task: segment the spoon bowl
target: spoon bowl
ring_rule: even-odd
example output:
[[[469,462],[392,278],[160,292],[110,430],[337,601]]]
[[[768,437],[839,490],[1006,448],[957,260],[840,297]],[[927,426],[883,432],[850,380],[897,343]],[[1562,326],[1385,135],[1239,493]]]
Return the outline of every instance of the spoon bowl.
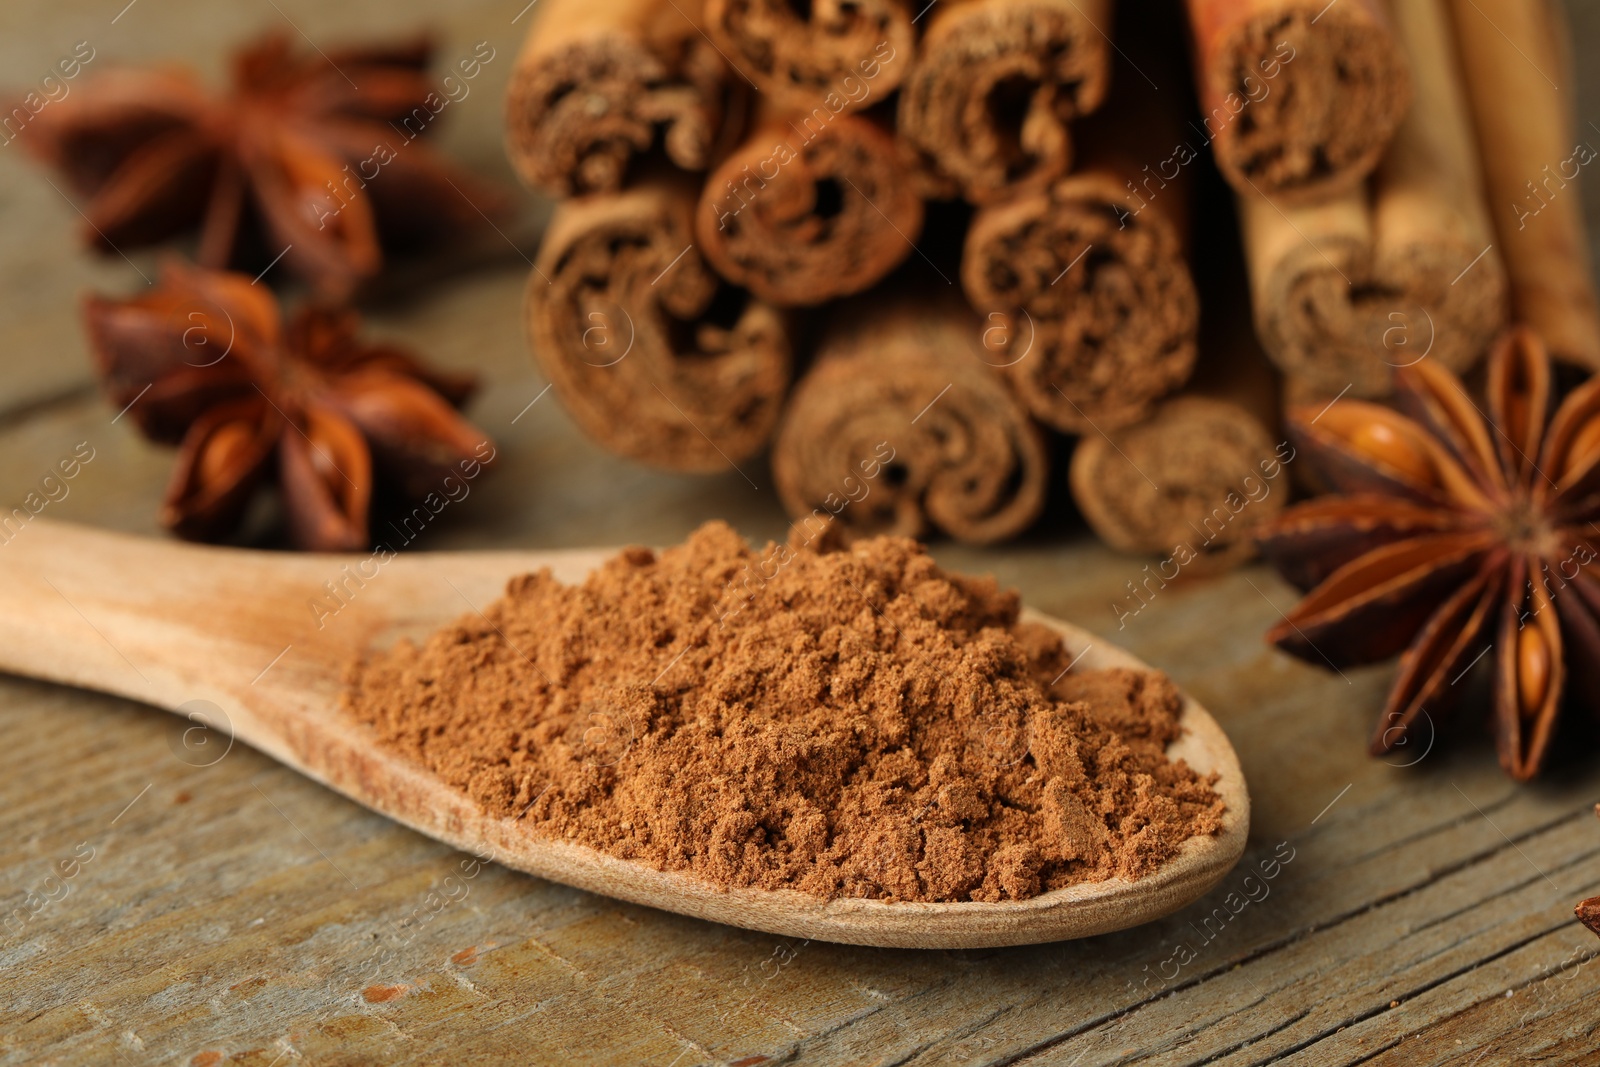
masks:
[[[1046,942],[1101,934],[1157,919],[1202,896],[1232,868],[1245,848],[1250,804],[1237,757],[1218,724],[1185,694],[1180,737],[1167,751],[1203,774],[1212,773],[1226,808],[1217,834],[1188,839],[1170,861],[1148,877],[1078,884],[1022,901],[941,903],[819,898],[798,892],[716,887],[684,873],[666,872],[578,845],[538,837],[516,819],[486,815],[470,798],[379,743],[371,731],[338,708],[347,663],[405,637],[417,640],[497,599],[509,577],[547,567],[561,582],[579,582],[613,552],[606,550],[336,555],[293,555],[185,545],[106,532],[40,519],[0,549],[0,670],[121,695],[190,717],[195,744],[243,742],[373,810],[432,838],[540,877],[615,898],[717,922],[801,938],[884,947],[977,948]],[[1030,611],[1026,616],[1055,628],[1084,668],[1146,667],[1132,655],[1067,623]]]

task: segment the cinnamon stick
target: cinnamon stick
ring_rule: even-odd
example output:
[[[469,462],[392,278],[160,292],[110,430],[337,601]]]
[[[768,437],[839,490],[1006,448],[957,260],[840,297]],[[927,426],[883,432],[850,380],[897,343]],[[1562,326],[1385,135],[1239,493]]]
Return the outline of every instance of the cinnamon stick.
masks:
[[[1069,466],[1069,484],[1080,511],[1101,540],[1120,551],[1157,556],[1153,574],[1158,581],[1170,580],[1179,573],[1217,572],[1242,562],[1254,555],[1254,531],[1283,508],[1291,492],[1285,470],[1294,453],[1276,432],[1280,390],[1277,376],[1251,329],[1244,295],[1234,282],[1243,268],[1231,222],[1224,212],[1214,231],[1200,235],[1216,267],[1202,283],[1202,297],[1208,309],[1195,376],[1182,394],[1162,401],[1148,419],[1133,426],[1081,438]]]
[[[1284,458],[1262,422],[1247,408],[1225,399],[1181,394],[1163,401],[1149,420],[1104,434],[1089,434],[1078,441],[1069,469],[1069,485],[1082,513],[1100,539],[1118,551],[1159,556],[1172,573],[1162,574],[1169,581],[1180,568],[1192,573],[1213,573],[1249,559],[1254,553],[1253,530],[1281,509],[1289,494],[1288,479],[1281,477]]]
[[[1110,77],[1110,0],[943,0],[929,12],[918,58],[902,90],[898,108],[898,132],[935,173],[948,178],[953,188],[975,203],[990,203],[1021,188],[1035,187],[1065,173],[1071,161],[1071,142],[1066,123],[1095,109],[1104,98]]]
[[[935,528],[968,543],[988,543],[1017,535],[1037,517],[1045,500],[1048,471],[1045,440],[998,378],[976,357],[982,323],[958,302],[924,290],[924,294],[866,298],[836,314],[822,339],[814,365],[796,386],[773,447],[773,473],[781,501],[798,523],[829,520],[846,537],[887,533],[917,537]]]
[[[555,197],[616,190],[623,185],[631,160],[650,149],[659,133],[668,159],[687,170],[705,169],[723,117],[726,65],[691,17],[699,6],[674,0],[543,0],[512,73],[506,100],[506,151],[519,177],[532,188]]]
[[[1581,139],[1572,128],[1575,77],[1561,43],[1570,33],[1555,6],[1541,0],[1459,0],[1452,5],[1456,41],[1467,77],[1468,95],[1481,151],[1497,245],[1509,274],[1513,317],[1532,326],[1558,358],[1600,371],[1600,318],[1591,271],[1578,177],[1580,169],[1595,160],[1599,143],[1586,128]]]
[[[704,15],[707,31],[738,74],[779,106],[808,113],[817,106],[838,111],[863,108],[892,92],[901,83],[915,50],[913,14],[905,0],[823,0],[802,4],[789,0],[705,0]]]
[[[825,123],[811,114],[766,121],[711,174],[702,193],[695,223],[700,248],[722,276],[779,306],[813,305],[864,290],[883,278],[912,252],[923,223],[923,203],[899,167],[892,137],[873,121],[854,114],[830,115]]]
[[[553,216],[528,284],[525,316],[535,358],[573,419],[590,438],[614,453],[671,471],[724,472],[764,447],[775,425],[790,377],[790,343],[785,322],[778,311],[718,281],[692,242],[693,185],[682,176],[652,179],[621,193],[564,202]]]
[[[1238,198],[1259,332],[1265,348],[1289,377],[1296,395],[1387,395],[1395,368],[1429,357],[1459,372],[1473,365],[1506,320],[1506,274],[1489,224],[1459,70],[1450,47],[1449,29],[1440,0],[1411,0],[1397,9],[1397,27],[1411,61],[1416,100],[1367,190],[1356,189],[1322,205],[1295,207],[1252,194]]]
[[[1212,140],[1219,169],[1238,192],[1269,196],[1285,204],[1317,202],[1353,189],[1375,168],[1411,102],[1407,65],[1381,0],[1186,0],[1195,53],[1196,78],[1205,132]]]
[[[1117,67],[1118,89],[1106,107],[1080,125],[1083,168],[1044,187],[977,210],[967,234],[960,275],[970,302],[987,317],[987,360],[1006,376],[1033,417],[1065,433],[1087,433],[1129,425],[1147,416],[1156,402],[1187,379],[1195,362],[1198,304],[1185,249],[1192,175],[1200,153],[1181,123],[1181,42],[1175,32],[1163,40],[1157,27],[1148,25],[1124,45],[1138,57]],[[1142,79],[1140,69],[1169,84],[1164,93]]]

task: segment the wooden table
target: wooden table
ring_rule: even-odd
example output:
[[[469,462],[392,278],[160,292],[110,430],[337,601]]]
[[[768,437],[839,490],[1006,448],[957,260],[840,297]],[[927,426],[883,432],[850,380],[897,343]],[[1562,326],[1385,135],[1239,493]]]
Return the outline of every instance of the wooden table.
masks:
[[[1364,743],[1393,667],[1328,674],[1270,651],[1259,638],[1293,593],[1259,566],[1216,580],[1175,580],[1117,628],[1117,612],[1145,563],[1097,547],[1061,504],[1024,543],[985,551],[937,545],[940,561],[1022,586],[1033,605],[1102,632],[1171,672],[1232,734],[1253,793],[1255,819],[1247,858],[1210,897],[1162,922],[1090,941],[994,951],[906,952],[795,942],[628,906],[486,865],[403,830],[241,747],[185,748],[182,720],[126,701],[0,676],[0,893],[9,922],[0,932],[0,1055],[6,1062],[347,1063],[867,1064],[1332,1063],[1416,1064],[1593,1063],[1600,1043],[1600,943],[1571,919],[1575,900],[1600,892],[1600,760],[1571,758],[1535,786],[1505,781],[1478,727],[1454,730],[1454,743],[1371,761]],[[612,460],[581,439],[526,358],[517,308],[542,207],[531,200],[498,259],[446,282],[414,278],[372,309],[372,324],[451,365],[479,367],[489,386],[471,414],[502,443],[504,467],[434,527],[416,549],[673,542],[706,517],[722,516],[753,537],[779,536],[785,524],[762,466],[707,478],[661,476]],[[152,516],[172,455],[141,440],[94,389],[75,304],[80,291],[134,292],[157,257],[90,259],[75,247],[76,212],[14,149],[0,153],[0,338],[0,501],[9,509],[81,441],[95,453],[50,517],[159,535]],[[8,5],[0,14],[0,68],[17,84],[89,39],[100,62],[180,54],[219,77],[224,46],[256,27],[281,27],[321,43],[380,25],[405,28],[427,3],[253,3],[223,10],[199,0],[146,0],[130,5],[59,1]],[[499,94],[526,21],[512,22],[525,1],[457,3],[434,17],[447,59],[487,39],[498,53],[470,98],[453,108],[444,144],[478,170],[510,176],[498,153]],[[1600,42],[1600,9],[1575,10],[1580,41]],[[1257,898],[1234,914],[1221,901],[1246,889]],[[1593,219],[1600,182],[1584,174]]]

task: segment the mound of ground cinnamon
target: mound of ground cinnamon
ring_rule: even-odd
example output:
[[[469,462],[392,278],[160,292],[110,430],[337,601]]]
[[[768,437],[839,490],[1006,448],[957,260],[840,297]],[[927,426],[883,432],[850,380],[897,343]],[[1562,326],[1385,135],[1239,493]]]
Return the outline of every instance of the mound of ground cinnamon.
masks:
[[[663,553],[629,548],[574,587],[541,573],[514,578],[501,600],[414,645],[404,643],[351,669],[345,707],[391,745],[469,794],[491,814],[520,818],[532,832],[730,886],[797,889],[817,896],[939,901],[1019,899],[1078,882],[1148,874],[1169,858],[1186,838],[1217,831],[1223,806],[1207,780],[1163,752],[1178,733],[1179,695],[1159,672],[1070,670],[1060,638],[1040,625],[1019,622],[1019,598],[992,581],[943,572],[914,540],[880,537],[837,550],[823,538],[754,550],[724,523],[710,523]]]

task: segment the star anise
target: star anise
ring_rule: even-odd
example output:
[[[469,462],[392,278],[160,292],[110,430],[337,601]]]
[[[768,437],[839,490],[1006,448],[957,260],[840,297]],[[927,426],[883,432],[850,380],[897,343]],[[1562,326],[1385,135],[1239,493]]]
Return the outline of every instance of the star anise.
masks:
[[[1343,666],[1382,660],[1402,651],[1399,672],[1370,745],[1378,756],[1418,736],[1423,718],[1435,724],[1463,688],[1456,684],[1491,648],[1493,720],[1501,766],[1518,781],[1533,777],[1545,762],[1567,690],[1590,709],[1600,708],[1600,583],[1594,568],[1600,511],[1600,378],[1589,378],[1556,406],[1551,362],[1539,338],[1520,327],[1498,339],[1487,362],[1487,415],[1456,376],[1429,360],[1396,374],[1397,411],[1378,404],[1346,400],[1293,408],[1288,419],[1293,440],[1337,494],[1288,508],[1263,534],[1262,549],[1288,579],[1310,592],[1267,637],[1306,661]]]
[[[1581,923],[1598,936],[1600,936],[1600,896],[1583,899],[1575,908],[1575,914]],[[1595,814],[1600,817],[1600,804],[1596,804]]]
[[[215,540],[235,530],[256,490],[271,478],[279,482],[291,542],[310,550],[352,550],[369,546],[368,516],[375,484],[395,489],[411,500],[450,494],[450,475],[471,477],[495,455],[492,443],[454,410],[474,389],[473,379],[428,370],[400,347],[360,340],[358,315],[347,309],[311,305],[284,324],[275,295],[245,275],[208,271],[170,261],[157,288],[128,300],[88,297],[84,311],[96,361],[111,399],[153,440],[179,444],[178,460],[161,508],[163,524],[189,540]]]
[[[1582,901],[1575,907],[1575,913],[1581,923],[1597,935],[1600,935],[1600,897],[1592,897]]]
[[[458,169],[417,137],[428,130],[444,103],[425,75],[431,48],[424,38],[388,47],[363,47],[297,56],[283,36],[266,35],[234,54],[232,88],[225,96],[208,92],[191,71],[177,67],[117,69],[101,74],[38,114],[23,140],[33,153],[62,172],[81,195],[85,242],[104,251],[148,244],[199,227],[198,262],[214,269],[265,264],[276,257],[329,298],[342,298],[383,265],[382,248],[444,235],[503,209],[502,195]]]

